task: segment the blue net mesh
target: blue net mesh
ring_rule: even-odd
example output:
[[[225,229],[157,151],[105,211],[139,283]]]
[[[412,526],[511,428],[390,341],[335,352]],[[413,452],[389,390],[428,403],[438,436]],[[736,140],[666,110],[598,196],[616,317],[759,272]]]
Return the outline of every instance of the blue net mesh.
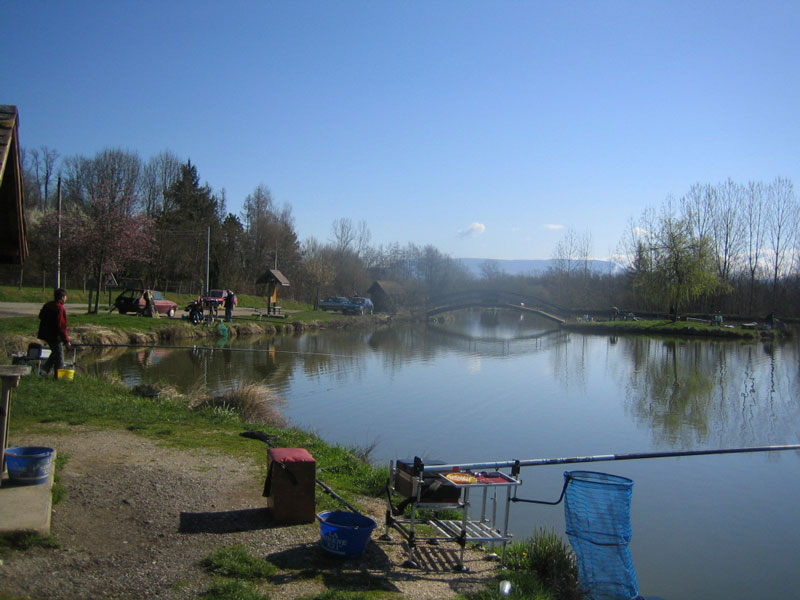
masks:
[[[591,600],[629,600],[638,596],[638,587],[632,558],[628,546],[632,536],[630,513],[633,481],[619,476],[589,471],[571,471],[564,474],[567,485],[565,496],[565,510],[566,532],[577,559],[580,586]]]

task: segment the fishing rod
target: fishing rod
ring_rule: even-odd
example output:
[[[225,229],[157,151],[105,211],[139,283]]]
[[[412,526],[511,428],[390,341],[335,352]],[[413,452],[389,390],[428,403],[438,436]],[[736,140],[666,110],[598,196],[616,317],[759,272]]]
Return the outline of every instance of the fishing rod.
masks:
[[[583,463],[609,461],[616,461],[709,455],[713,455],[800,450],[800,444],[791,444],[735,448],[681,451],[637,453],[607,454],[588,456],[501,461],[475,463],[423,465],[423,472],[436,472],[466,470],[478,470],[511,468],[513,473],[518,474],[520,467]]]
[[[239,352],[262,353],[276,353],[302,355],[314,355],[344,358],[355,358],[355,356],[329,353],[292,351],[284,350],[249,348],[219,347],[213,346],[179,345],[139,344],[94,343],[71,343],[72,348],[80,347],[95,348],[133,348],[156,349],[178,349],[201,350]]]

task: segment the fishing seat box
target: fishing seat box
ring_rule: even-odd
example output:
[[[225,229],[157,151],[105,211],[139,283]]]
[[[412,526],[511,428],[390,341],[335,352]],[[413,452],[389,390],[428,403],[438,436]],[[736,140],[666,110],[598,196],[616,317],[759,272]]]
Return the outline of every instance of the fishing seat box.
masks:
[[[315,460],[305,448],[273,448],[268,450],[267,475],[263,494],[267,499],[267,506],[276,524],[296,524],[313,522],[316,518],[315,507]]]
[[[454,504],[458,503],[460,496],[460,489],[442,480],[437,473],[423,473],[423,480],[420,498],[420,503],[431,503]],[[414,474],[414,459],[397,459],[396,464],[394,487],[395,491],[400,495],[407,498],[416,497],[418,481]],[[428,460],[423,463],[428,466],[447,464],[442,461],[434,460]]]

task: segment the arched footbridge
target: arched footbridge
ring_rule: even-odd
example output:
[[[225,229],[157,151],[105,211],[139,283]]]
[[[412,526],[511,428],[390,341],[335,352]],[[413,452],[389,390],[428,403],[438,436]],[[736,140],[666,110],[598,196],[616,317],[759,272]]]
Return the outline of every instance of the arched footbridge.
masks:
[[[560,324],[565,323],[564,311],[556,306],[533,296],[508,291],[484,289],[474,289],[444,294],[428,298],[426,304],[426,314],[428,318],[446,312],[475,307],[486,308],[501,308],[536,314]]]

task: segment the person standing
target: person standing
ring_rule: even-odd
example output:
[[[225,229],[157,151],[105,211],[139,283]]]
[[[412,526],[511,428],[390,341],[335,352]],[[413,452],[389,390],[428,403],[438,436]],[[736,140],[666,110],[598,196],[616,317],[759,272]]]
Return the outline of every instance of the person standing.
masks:
[[[232,319],[233,310],[236,303],[236,298],[233,292],[229,288],[224,301],[225,311],[225,318],[226,322],[230,322]]]
[[[156,308],[155,303],[154,297],[152,291],[148,289],[144,293],[145,305],[144,312],[144,316],[148,317],[155,318],[159,316]]]
[[[72,348],[68,333],[67,318],[65,303],[67,296],[66,290],[59,288],[54,291],[54,300],[44,304],[39,312],[40,325],[38,330],[37,337],[47,342],[51,350],[50,356],[41,368],[44,373],[48,373],[53,368],[54,377],[58,378],[58,370],[64,367],[62,342],[68,350]]]

